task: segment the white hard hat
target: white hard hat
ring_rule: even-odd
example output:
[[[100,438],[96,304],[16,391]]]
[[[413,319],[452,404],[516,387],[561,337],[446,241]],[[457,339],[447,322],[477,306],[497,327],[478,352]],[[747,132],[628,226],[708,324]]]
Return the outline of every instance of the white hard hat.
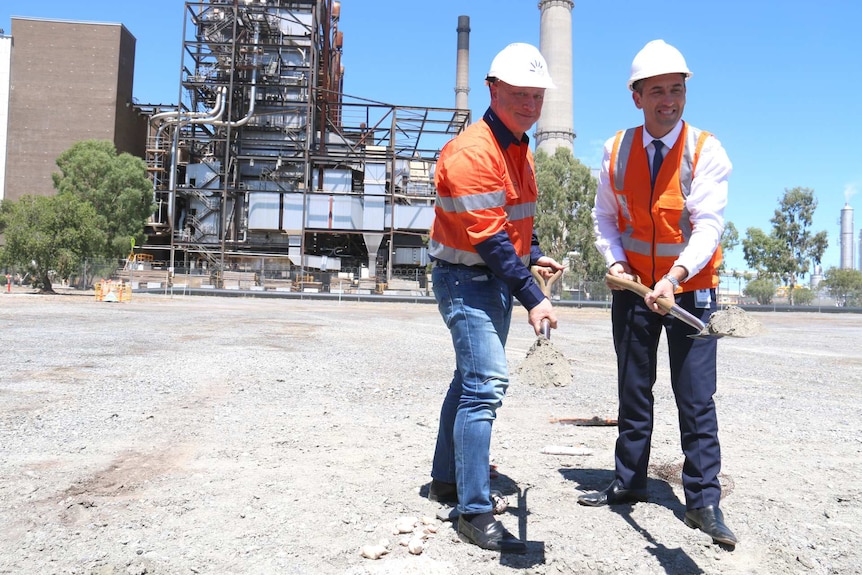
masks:
[[[486,80],[498,79],[513,86],[552,89],[556,88],[549,74],[547,63],[538,49],[530,44],[522,43],[512,43],[507,46],[496,55],[491,64]]]
[[[684,58],[680,51],[660,39],[648,42],[636,55],[632,61],[630,77],[628,81],[628,88],[633,91],[633,84],[638,80],[670,73],[682,73],[687,78],[691,77],[692,73],[688,68]]]

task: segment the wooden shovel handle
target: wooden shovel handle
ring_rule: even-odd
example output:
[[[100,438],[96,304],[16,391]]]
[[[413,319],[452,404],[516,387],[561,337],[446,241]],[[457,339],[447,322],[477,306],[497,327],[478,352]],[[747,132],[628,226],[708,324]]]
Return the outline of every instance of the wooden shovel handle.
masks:
[[[658,305],[668,313],[689,325],[697,330],[699,334],[704,334],[706,327],[701,320],[675,303],[674,299],[669,299],[664,297],[660,297],[655,300]],[[607,273],[605,277],[607,282],[629,290],[642,296],[651,291],[648,287],[638,282],[615,276]]]
[[[651,289],[637,281],[630,280],[609,274],[606,274],[605,279],[609,283],[636,293],[643,297],[644,296],[651,291]],[[667,312],[670,312],[675,302],[662,297],[656,299],[656,303]]]
[[[545,296],[549,299],[551,299],[551,286],[562,276],[563,270],[556,270],[546,281],[539,271],[539,266],[532,266],[530,270],[535,280]]]

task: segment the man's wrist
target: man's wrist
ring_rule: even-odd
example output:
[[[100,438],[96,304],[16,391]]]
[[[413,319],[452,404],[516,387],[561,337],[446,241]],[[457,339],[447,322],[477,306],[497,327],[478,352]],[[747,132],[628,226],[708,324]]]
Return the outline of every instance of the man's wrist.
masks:
[[[673,285],[674,289],[675,292],[681,289],[681,286],[679,280],[675,277],[669,274],[665,274],[662,278],[668,281]]]

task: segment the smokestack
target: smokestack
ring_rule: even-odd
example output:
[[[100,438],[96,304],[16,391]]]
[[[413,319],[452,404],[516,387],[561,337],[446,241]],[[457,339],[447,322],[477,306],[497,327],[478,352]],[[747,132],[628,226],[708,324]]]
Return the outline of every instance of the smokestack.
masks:
[[[862,272],[862,230],[860,230],[859,239],[859,261],[857,270],[861,272]]]
[[[456,67],[455,108],[464,110],[468,109],[469,77],[469,47],[470,21],[469,16],[462,15],[458,17],[457,38],[457,60]]]
[[[841,211],[840,224],[840,269],[854,269],[854,252],[853,229],[854,225],[853,220],[853,209],[848,203],[844,207]]]
[[[542,149],[552,156],[558,147],[565,147],[572,152],[575,135],[573,126],[572,73],[572,10],[575,3],[571,0],[540,0],[538,6],[541,12],[540,23],[540,50],[548,64],[550,75],[558,89],[546,90],[542,114],[537,124],[535,136],[537,149]]]

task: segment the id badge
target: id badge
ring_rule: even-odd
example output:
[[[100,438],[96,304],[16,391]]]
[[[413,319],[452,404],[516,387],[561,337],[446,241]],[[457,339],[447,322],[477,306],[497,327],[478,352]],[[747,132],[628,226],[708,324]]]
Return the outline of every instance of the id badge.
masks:
[[[711,291],[708,289],[701,289],[695,291],[695,307],[699,309],[706,309],[710,308],[711,300]]]

